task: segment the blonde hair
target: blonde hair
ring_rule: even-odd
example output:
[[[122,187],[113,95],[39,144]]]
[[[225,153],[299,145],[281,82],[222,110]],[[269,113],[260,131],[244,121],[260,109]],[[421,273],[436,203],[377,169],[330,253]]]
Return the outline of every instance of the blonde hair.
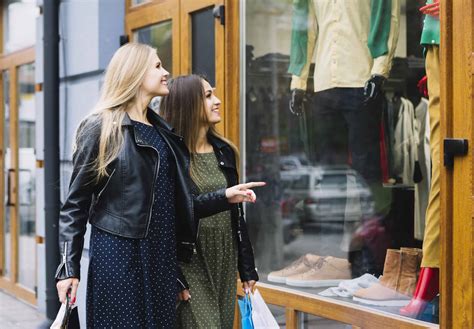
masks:
[[[98,155],[90,165],[96,176],[97,181],[108,175],[106,170],[108,165],[118,156],[123,144],[123,140],[122,123],[126,115],[126,111],[129,105],[136,100],[138,95],[146,73],[156,54],[156,49],[144,44],[134,43],[128,43],[117,50],[110,61],[106,70],[99,100],[93,109],[92,113],[87,116],[77,130],[76,135],[74,150],[81,146],[77,142],[84,139],[98,124],[100,127],[100,136],[98,144]],[[89,122],[93,124],[83,124]]]

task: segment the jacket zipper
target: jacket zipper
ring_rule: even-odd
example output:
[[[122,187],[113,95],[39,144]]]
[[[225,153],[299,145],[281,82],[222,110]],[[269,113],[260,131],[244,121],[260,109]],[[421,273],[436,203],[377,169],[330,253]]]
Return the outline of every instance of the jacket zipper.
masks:
[[[241,241],[242,243],[242,239],[241,226],[240,219],[243,218],[244,214],[243,211],[243,207],[241,203],[240,203],[238,207],[239,213],[237,221],[237,231],[240,243]]]
[[[156,178],[158,174],[160,165],[160,158],[158,150],[154,147],[150,145],[140,144],[136,142],[139,146],[143,147],[147,147],[152,149],[156,152],[157,156],[157,161],[155,165],[155,170],[152,185],[151,195],[152,193],[151,203],[149,209],[149,213],[145,235],[145,237],[148,236],[149,228],[151,220],[153,203],[154,203],[154,197],[155,199],[154,190],[155,186],[154,186]]]
[[[64,246],[63,261],[65,267],[66,277],[69,277],[69,273],[67,263],[67,255],[66,257],[67,253],[67,242],[64,242]]]
[[[104,186],[98,194],[97,197],[96,204],[99,201],[100,197],[108,185],[110,181],[116,170],[116,168],[114,168],[114,169],[108,178],[108,179]]]
[[[177,279],[177,280],[181,285],[185,290],[186,288],[186,287],[182,281],[178,278]]]

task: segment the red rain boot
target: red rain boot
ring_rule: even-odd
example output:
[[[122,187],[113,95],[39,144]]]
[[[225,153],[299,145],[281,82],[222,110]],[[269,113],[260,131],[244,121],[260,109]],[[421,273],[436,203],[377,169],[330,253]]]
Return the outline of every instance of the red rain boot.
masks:
[[[420,273],[415,292],[413,297],[408,305],[400,309],[400,313],[401,315],[413,318],[418,318],[423,312],[430,301],[436,297],[439,292],[439,268],[434,268],[422,267]]]

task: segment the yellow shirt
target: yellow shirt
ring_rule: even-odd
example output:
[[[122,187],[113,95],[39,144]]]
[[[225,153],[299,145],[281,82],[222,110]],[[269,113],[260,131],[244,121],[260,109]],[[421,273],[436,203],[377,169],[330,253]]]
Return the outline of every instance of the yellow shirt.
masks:
[[[310,0],[308,19],[308,38],[307,61],[300,76],[292,75],[291,89],[301,89],[306,90],[310,64],[315,53],[316,58],[315,62],[314,85],[315,92],[337,87],[349,87],[354,88],[363,87],[372,74],[376,74],[388,77],[391,68],[391,64],[398,40],[400,8],[400,0],[392,0],[391,27],[388,42],[388,54],[372,59],[367,43],[370,26],[370,0]]]

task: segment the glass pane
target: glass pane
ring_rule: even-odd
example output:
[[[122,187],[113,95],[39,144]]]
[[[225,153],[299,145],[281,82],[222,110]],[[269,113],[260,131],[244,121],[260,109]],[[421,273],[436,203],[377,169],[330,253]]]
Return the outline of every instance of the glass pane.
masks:
[[[35,168],[36,164],[35,147],[35,133],[36,117],[34,87],[34,64],[27,64],[18,68],[19,129],[19,196],[18,200],[19,204],[19,275],[18,280],[20,284],[34,290],[36,283],[36,274],[35,215],[36,194],[35,183]]]
[[[437,18],[426,18],[418,11],[422,1],[392,1],[391,7],[383,8],[390,2],[358,0],[318,0],[304,1],[282,0],[250,0],[246,2],[245,25],[246,40],[245,81],[244,163],[246,181],[267,181],[267,186],[258,190],[258,203],[247,205],[247,223],[262,281],[292,289],[296,293],[303,292],[319,294],[327,289],[357,278],[355,291],[348,292],[342,288],[325,291],[324,296],[398,314],[412,297],[419,277],[422,245],[425,225],[439,220],[436,200],[431,203],[432,214],[425,216],[430,193],[430,181],[439,171],[434,163],[431,171],[430,152],[438,152],[439,137],[430,145],[430,117],[439,117],[439,107],[428,108],[427,94],[416,86],[426,72],[425,66],[430,65],[436,71],[436,63],[425,61],[423,43],[427,43],[428,54],[437,52]],[[433,322],[438,322],[438,306],[435,298],[423,314],[410,316]],[[424,22],[431,22],[429,40],[421,38]],[[370,20],[378,7],[379,18]],[[435,87],[430,97],[438,98]]]
[[[133,0],[132,2],[132,6],[133,6],[145,3],[151,1],[149,0]]]
[[[7,0],[3,2],[4,32],[4,52],[9,53],[34,45],[36,36],[36,19],[40,13],[39,8],[36,4],[36,0]]]
[[[171,20],[167,21],[161,22],[160,23],[135,30],[133,34],[133,41],[136,42],[148,44],[157,49],[160,58],[165,69],[170,72],[171,76],[173,74],[172,69],[173,58],[172,47],[172,21]]]
[[[2,228],[4,233],[4,248],[3,255],[4,253],[3,275],[7,277],[9,276],[11,269],[10,265],[11,263],[11,248],[10,217],[11,216],[9,204],[10,203],[9,194],[10,186],[8,178],[13,176],[8,174],[11,172],[11,152],[9,140],[10,128],[10,96],[9,92],[10,86],[10,76],[9,71],[2,71],[3,85],[3,92],[4,100],[3,104],[4,110],[4,145],[5,155],[3,159],[4,163],[4,180],[5,184],[4,191],[4,227]]]
[[[192,27],[191,26],[192,42],[192,73],[197,74],[205,75],[208,79],[211,85],[215,87],[215,30],[214,25],[215,19],[213,15],[213,7],[192,13],[191,17]]]

